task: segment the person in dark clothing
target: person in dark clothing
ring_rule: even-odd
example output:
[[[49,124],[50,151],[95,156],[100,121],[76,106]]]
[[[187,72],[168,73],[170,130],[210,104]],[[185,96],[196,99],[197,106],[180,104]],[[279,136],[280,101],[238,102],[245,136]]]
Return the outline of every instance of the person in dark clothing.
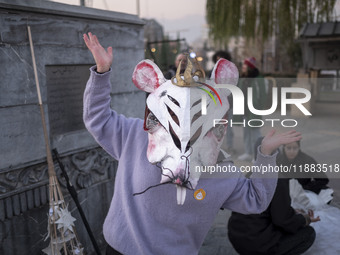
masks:
[[[226,60],[231,61],[231,56],[229,52],[220,50],[218,51],[216,51],[212,57],[213,62],[215,63],[221,58],[228,59]]]
[[[313,243],[315,239],[315,231],[309,224],[320,220],[319,216],[315,218],[312,209],[308,213],[296,212],[291,206],[291,201],[289,193],[289,178],[279,178],[273,198],[267,209],[262,214],[252,214],[246,215],[234,212],[229,219],[228,226],[228,237],[233,246],[238,253],[248,255],[275,255],[288,254],[292,255],[301,254],[307,250]],[[255,144],[256,149],[264,137],[260,137]]]
[[[304,166],[308,165],[309,167],[313,165],[316,167],[317,163],[314,158],[301,151],[300,146],[300,141],[283,146],[282,154],[281,152],[277,158],[277,165],[289,166],[292,165],[296,166],[298,170],[300,165]],[[325,173],[321,172],[311,172],[309,171],[304,174],[298,178],[296,178],[305,190],[309,190],[317,194],[319,194],[322,189],[326,189],[330,188],[327,185],[329,181]]]
[[[228,235],[229,239],[236,251],[241,254],[258,255],[268,254],[272,255],[281,254],[300,254],[306,251],[313,243],[315,239],[315,230],[308,224],[318,221],[320,218],[314,218],[312,210],[307,214],[298,213],[290,206],[289,185],[289,179],[285,178],[279,178],[276,191],[272,200],[267,210],[260,214],[254,214],[246,215],[234,212],[233,211],[228,223]]]
[[[229,61],[232,61],[231,54],[227,51],[220,50],[216,51],[212,57],[212,60],[215,65],[219,59],[223,58]],[[211,77],[212,71],[213,71],[212,69],[206,73],[206,77]]]
[[[245,59],[242,66],[241,79],[238,86],[242,91],[245,98],[244,103],[244,107],[245,111],[244,116],[240,116],[233,119],[234,121],[240,122],[245,121],[245,123],[253,119],[261,120],[263,118],[259,115],[257,115],[250,111],[247,104],[248,100],[248,89],[251,88],[252,90],[252,100],[254,108],[258,110],[264,110],[265,104],[267,97],[265,86],[265,81],[258,68],[257,67],[257,60],[253,57],[249,58]],[[261,131],[259,126],[252,126],[246,123],[243,128],[243,137],[244,147],[245,153],[239,156],[238,159],[242,161],[251,161],[255,159],[254,154],[255,154],[254,147],[255,143],[260,136],[261,138]]]
[[[170,79],[175,76],[176,72],[180,62],[182,62],[181,67],[180,73],[183,74],[187,64],[187,55],[183,53],[181,53],[176,56],[176,57],[174,65],[171,65],[167,71],[167,72],[164,73],[164,77],[167,79]]]

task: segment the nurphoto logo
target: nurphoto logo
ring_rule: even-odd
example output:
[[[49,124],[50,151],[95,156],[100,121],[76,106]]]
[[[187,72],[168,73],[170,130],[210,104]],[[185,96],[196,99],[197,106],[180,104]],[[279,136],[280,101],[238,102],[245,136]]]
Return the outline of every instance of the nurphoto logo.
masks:
[[[306,116],[311,116],[312,114],[307,110],[303,104],[309,102],[311,98],[311,92],[305,88],[293,87],[282,87],[280,94],[281,116],[287,116],[287,105],[294,105]],[[270,118],[262,119],[252,119],[244,120],[240,122],[236,122],[232,120],[222,119],[213,119],[213,127],[222,124],[228,124],[229,120],[231,126],[238,125],[253,127],[262,127],[266,123],[270,123],[273,128],[277,122],[281,123],[281,126],[286,127],[296,127],[298,123],[295,119],[274,119]],[[253,115],[264,116],[272,114],[277,110],[278,104],[278,88],[274,87],[272,89],[272,102],[269,109],[255,109],[253,101],[253,88],[247,88],[247,105],[248,109]],[[222,88],[230,90],[233,100],[232,105],[233,111],[233,115],[245,115],[245,98],[242,90],[236,86],[228,84],[217,84],[215,88]],[[202,94],[201,115],[207,115],[207,106],[206,95]],[[302,95],[302,98],[288,98],[292,93]],[[218,97],[218,94],[214,88],[214,92]],[[212,98],[212,94],[205,90]],[[215,99],[214,101],[216,105]]]

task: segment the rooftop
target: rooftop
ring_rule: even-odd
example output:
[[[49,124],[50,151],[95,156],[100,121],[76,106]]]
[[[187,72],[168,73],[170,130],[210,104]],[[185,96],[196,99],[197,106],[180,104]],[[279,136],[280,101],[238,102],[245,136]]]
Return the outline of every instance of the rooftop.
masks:
[[[299,33],[299,37],[300,39],[305,38],[313,38],[336,37],[340,37],[340,22],[335,21],[337,22],[314,23],[306,23]]]

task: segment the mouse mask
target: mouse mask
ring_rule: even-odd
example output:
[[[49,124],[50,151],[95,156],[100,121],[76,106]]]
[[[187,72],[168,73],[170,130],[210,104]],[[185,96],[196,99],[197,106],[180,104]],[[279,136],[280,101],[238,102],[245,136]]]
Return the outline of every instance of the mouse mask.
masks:
[[[177,204],[183,204],[186,196],[186,189],[195,189],[199,181],[200,173],[195,171],[195,166],[204,166],[215,165],[226,130],[226,125],[219,125],[213,128],[213,119],[226,119],[229,104],[227,97],[231,92],[226,89],[217,89],[215,84],[231,84],[236,85],[238,80],[238,70],[234,64],[224,59],[219,59],[214,68],[210,80],[205,79],[204,71],[199,68],[194,73],[192,64],[189,59],[184,75],[180,75],[180,63],[175,77],[170,80],[165,79],[160,69],[151,60],[143,60],[136,67],[133,74],[133,81],[136,87],[151,94],[147,96],[144,124],[144,128],[148,133],[148,140],[147,157],[150,163],[159,165],[162,171],[160,183],[174,183],[177,188]],[[206,103],[207,114],[202,116],[202,97]]]

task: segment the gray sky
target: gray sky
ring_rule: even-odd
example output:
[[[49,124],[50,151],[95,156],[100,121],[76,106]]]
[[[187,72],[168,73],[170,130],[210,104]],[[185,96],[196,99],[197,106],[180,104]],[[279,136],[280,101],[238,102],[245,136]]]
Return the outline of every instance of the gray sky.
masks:
[[[139,0],[140,4],[141,17],[163,19],[161,18],[175,19],[182,18],[188,15],[194,15],[196,14],[204,16],[205,14],[205,8],[206,0],[143,0]],[[124,0],[126,1],[118,0],[85,0],[86,3],[92,3],[92,7],[100,9],[106,9],[107,6],[109,10],[114,11],[123,12],[133,14],[137,13],[137,0]],[[75,5],[79,5],[80,0],[51,0],[57,2]]]
[[[127,13],[132,14],[137,14],[137,1],[140,1],[140,14],[141,18],[153,18],[163,25],[164,32],[173,39],[177,37],[177,31],[179,31],[181,38],[186,38],[189,44],[198,38],[202,37],[207,34],[207,30],[205,18],[205,10],[206,0],[85,0],[85,2],[90,4],[91,7],[95,8]],[[57,2],[76,5],[79,5],[80,0],[51,0]],[[337,0],[336,5],[336,12],[339,21],[340,19],[340,0]]]
[[[206,0],[139,0],[140,4],[140,14],[141,18],[153,18],[163,25],[164,32],[173,38],[177,38],[177,31],[179,31],[182,38],[185,37],[190,44],[196,39],[203,36],[206,31],[205,20],[205,10]],[[106,9],[112,11],[122,12],[132,14],[137,14],[137,0],[85,0],[85,2],[90,4],[91,7],[99,9]],[[80,0],[51,0],[57,2],[75,5],[79,5]]]

